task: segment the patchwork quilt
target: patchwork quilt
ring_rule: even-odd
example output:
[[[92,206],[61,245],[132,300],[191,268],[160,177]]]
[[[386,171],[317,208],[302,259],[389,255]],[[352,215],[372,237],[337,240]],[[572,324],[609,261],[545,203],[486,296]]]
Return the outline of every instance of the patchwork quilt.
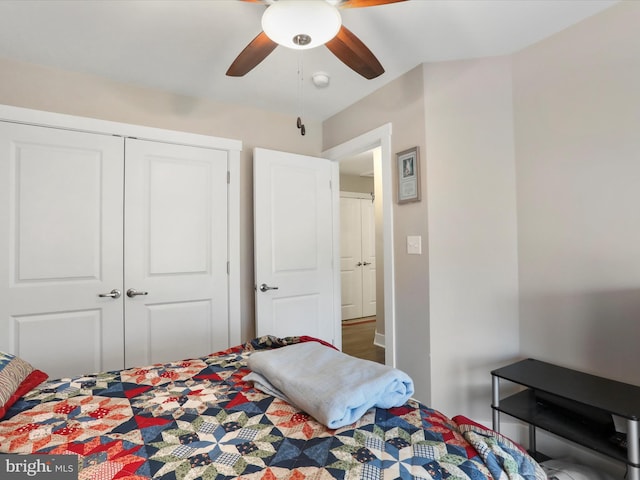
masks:
[[[372,408],[353,424],[334,430],[329,429],[286,402],[257,390],[242,378],[249,373],[246,360],[254,351],[281,347],[309,339],[302,337],[277,338],[268,336],[201,358],[45,382],[14,404],[0,423],[0,453],[32,453],[73,454],[78,456],[80,480],[141,479],[183,480],[200,479],[357,479],[400,478],[481,480],[495,478],[538,480],[545,478],[538,465],[522,450],[505,443],[499,435],[474,436],[472,445],[455,422],[437,411],[411,400],[401,407],[386,409]]]

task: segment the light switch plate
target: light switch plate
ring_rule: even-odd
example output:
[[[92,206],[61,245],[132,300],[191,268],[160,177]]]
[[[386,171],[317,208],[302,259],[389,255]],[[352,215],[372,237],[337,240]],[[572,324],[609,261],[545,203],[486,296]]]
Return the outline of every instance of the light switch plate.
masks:
[[[422,254],[421,241],[421,236],[411,235],[407,237],[407,253],[410,254],[418,254],[416,255]]]

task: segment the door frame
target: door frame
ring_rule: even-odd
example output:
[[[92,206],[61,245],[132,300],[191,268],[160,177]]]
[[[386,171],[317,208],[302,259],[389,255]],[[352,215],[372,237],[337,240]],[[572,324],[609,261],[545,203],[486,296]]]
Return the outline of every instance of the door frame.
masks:
[[[240,155],[242,148],[242,142],[237,140],[125,123],[37,110],[0,104],[0,120],[9,122],[51,127],[108,135],[121,136],[181,145],[188,145],[227,151],[228,181],[228,248],[227,252],[228,264],[228,295],[229,345],[233,346],[241,343],[241,302],[240,237]]]
[[[396,363],[395,332],[395,303],[393,225],[393,163],[391,147],[392,124],[388,123],[322,152],[322,156],[337,162],[352,156],[379,147],[381,151],[380,160],[380,172],[382,188],[383,242],[383,263],[384,273],[383,277],[385,328],[385,364],[395,367]],[[339,215],[334,220],[334,244],[339,246],[340,238]],[[340,188],[335,188],[333,193],[336,206],[339,212]],[[339,299],[340,274],[339,263],[336,272],[336,282]]]

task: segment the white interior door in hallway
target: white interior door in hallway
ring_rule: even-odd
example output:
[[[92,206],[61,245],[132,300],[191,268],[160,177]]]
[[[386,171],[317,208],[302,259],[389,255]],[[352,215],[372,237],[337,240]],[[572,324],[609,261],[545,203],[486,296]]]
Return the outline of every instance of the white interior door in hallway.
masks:
[[[342,320],[376,315],[376,267],[375,244],[375,214],[374,203],[371,195],[345,192],[340,193],[341,258],[341,302]]]
[[[0,121],[0,332],[0,350],[19,355],[54,378],[199,356],[230,346],[227,211],[227,170],[229,152],[225,150],[134,139],[114,135]],[[171,138],[171,132],[161,131],[165,137]]]

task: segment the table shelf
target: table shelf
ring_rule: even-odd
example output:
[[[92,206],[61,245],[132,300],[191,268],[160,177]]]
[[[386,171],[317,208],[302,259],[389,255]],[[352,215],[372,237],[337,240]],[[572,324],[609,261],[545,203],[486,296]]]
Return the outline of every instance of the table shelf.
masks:
[[[640,387],[603,378],[532,359],[526,359],[491,372],[493,387],[492,405],[494,430],[499,431],[500,413],[506,414],[528,424],[530,429],[530,449],[534,455],[538,456],[535,443],[535,429],[538,428],[626,464],[630,480],[640,480],[640,442],[638,438],[638,421],[640,417]],[[520,392],[500,399],[500,380],[505,380],[525,388]],[[613,414],[625,421],[630,432],[636,435],[629,435],[628,442],[626,436],[616,431]]]

